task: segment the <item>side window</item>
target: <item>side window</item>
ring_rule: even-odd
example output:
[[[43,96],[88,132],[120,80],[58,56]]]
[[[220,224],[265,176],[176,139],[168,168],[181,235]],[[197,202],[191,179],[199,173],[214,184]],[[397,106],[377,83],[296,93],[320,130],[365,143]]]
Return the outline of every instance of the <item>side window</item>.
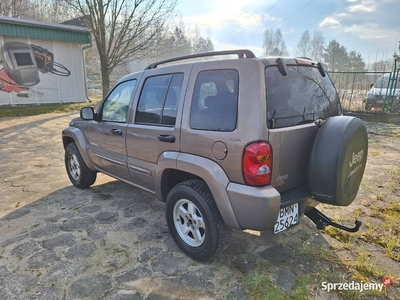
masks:
[[[122,122],[126,122],[127,113],[130,100],[131,100],[132,94],[136,84],[136,80],[131,80],[122,83],[115,87],[111,93],[108,96],[103,105],[102,114],[102,121]]]
[[[178,106],[178,102],[181,93],[184,75],[180,73],[178,74],[172,74],[156,76],[147,78],[144,84],[139,100],[135,121],[135,123],[151,124],[173,126],[175,125]]]
[[[166,98],[162,116],[161,124],[170,125],[174,126],[176,121],[177,112],[178,106],[178,101],[181,94],[184,75],[182,74],[174,74],[169,87]]]
[[[239,78],[237,70],[212,70],[210,71],[203,71],[198,74],[195,85],[192,102],[190,117],[190,126],[192,129],[216,131],[233,131],[236,127],[238,99],[238,88]]]

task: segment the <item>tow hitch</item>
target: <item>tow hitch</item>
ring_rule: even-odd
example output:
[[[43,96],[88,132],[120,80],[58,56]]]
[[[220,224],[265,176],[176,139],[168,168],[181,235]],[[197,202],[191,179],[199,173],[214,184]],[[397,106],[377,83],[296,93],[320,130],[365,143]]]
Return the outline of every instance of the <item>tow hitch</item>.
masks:
[[[305,215],[316,224],[317,229],[323,230],[328,226],[333,226],[342,230],[349,232],[357,232],[361,226],[362,222],[358,220],[355,221],[355,226],[354,228],[350,228],[336,223],[332,221],[332,220],[317,209],[314,208],[305,213]]]

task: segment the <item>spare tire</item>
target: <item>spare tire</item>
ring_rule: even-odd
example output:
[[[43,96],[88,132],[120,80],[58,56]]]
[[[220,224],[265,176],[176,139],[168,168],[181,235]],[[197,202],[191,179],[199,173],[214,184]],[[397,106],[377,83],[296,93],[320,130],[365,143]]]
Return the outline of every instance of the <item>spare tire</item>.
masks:
[[[313,148],[311,153],[308,176],[308,185],[314,199],[324,203],[340,206],[346,206],[352,203],[356,196],[362,179],[366,164],[368,147],[368,138],[366,128],[363,122],[357,118],[346,116],[336,116],[328,119],[321,127],[314,142]]]

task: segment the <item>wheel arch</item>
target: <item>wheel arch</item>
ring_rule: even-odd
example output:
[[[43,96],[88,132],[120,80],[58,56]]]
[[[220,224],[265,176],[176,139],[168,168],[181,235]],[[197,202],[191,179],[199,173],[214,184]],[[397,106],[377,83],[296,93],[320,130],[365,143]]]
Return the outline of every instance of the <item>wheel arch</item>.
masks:
[[[241,229],[235,215],[226,190],[229,180],[226,174],[218,164],[211,160],[206,158],[184,153],[171,152],[162,154],[157,165],[156,192],[157,196],[160,200],[165,202],[167,196],[170,190],[178,183],[193,179],[198,179],[204,181],[211,193],[223,219],[228,226],[237,229]]]
[[[64,149],[66,148],[68,144],[73,143],[75,143],[83,159],[86,164],[91,170],[96,171],[96,169],[93,164],[87,152],[87,146],[88,146],[85,138],[81,130],[77,128],[73,127],[67,127],[69,128],[63,130],[62,133],[62,140]]]

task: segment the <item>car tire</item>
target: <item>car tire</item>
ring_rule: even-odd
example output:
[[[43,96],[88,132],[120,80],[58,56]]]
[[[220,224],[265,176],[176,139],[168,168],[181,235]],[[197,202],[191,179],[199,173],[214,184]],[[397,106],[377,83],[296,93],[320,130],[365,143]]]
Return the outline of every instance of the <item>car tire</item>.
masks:
[[[71,182],[75,187],[83,189],[90,187],[96,180],[97,176],[97,172],[94,171],[88,168],[81,155],[75,143],[71,143],[66,146],[65,152],[65,165],[68,176]]]
[[[346,206],[350,205],[357,195],[366,165],[368,149],[368,139],[366,127],[360,119],[348,116],[338,116],[327,119],[320,129],[314,142],[310,158],[308,177],[308,181],[309,189],[312,194],[313,198],[321,202],[338,206]]]
[[[365,103],[365,111],[367,112],[371,111],[371,110],[373,106],[373,105],[369,103]]]
[[[229,240],[231,229],[227,227],[222,218],[212,195],[206,184],[200,180],[189,180],[178,184],[172,188],[167,197],[166,202],[166,218],[169,230],[175,242],[184,253],[196,261],[209,261],[217,254],[224,250]]]

